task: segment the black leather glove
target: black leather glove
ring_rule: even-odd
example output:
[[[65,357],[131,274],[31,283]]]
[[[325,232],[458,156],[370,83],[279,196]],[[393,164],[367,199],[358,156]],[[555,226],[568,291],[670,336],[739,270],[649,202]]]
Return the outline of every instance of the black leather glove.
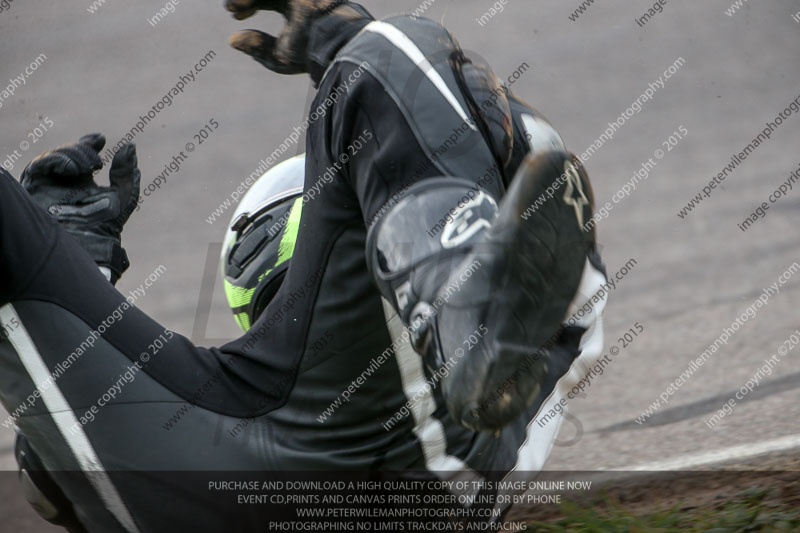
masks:
[[[141,174],[137,167],[136,145],[130,144],[124,145],[116,154],[110,166],[110,187],[100,187],[94,182],[93,174],[103,166],[99,154],[106,142],[103,135],[96,133],[82,137],[77,144],[63,146],[39,156],[24,169],[20,182],[37,204],[50,213],[70,234],[74,236],[99,266],[108,268],[111,272],[111,282],[115,283],[129,265],[127,254],[121,246],[121,234],[123,226],[137,205],[139,195]]]
[[[272,71],[282,74],[309,73],[315,83],[319,81],[338,50],[372,20],[372,16],[360,5],[343,0],[225,0],[225,7],[239,20],[250,17],[259,10],[275,11],[283,15],[287,22],[278,38],[257,30],[245,30],[233,34],[230,39],[231,46],[247,54]]]

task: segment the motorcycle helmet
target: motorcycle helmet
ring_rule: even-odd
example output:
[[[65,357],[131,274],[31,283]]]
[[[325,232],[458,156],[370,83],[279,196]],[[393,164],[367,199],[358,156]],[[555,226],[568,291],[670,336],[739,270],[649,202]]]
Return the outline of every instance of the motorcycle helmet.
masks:
[[[292,256],[298,232],[303,202],[302,198],[306,155],[302,154],[283,162],[264,173],[243,197],[233,215],[224,239],[221,255],[221,266],[226,296],[238,325],[246,332],[257,319],[277,292],[284,278]]]

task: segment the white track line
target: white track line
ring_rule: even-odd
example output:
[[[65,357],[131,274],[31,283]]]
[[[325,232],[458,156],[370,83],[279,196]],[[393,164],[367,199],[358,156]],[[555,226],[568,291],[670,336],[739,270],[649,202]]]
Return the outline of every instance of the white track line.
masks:
[[[800,447],[800,434],[795,434],[769,440],[723,448],[650,463],[641,464],[636,466],[610,469],[606,467],[602,470],[633,471],[667,471],[688,470],[695,467],[730,461],[750,458],[769,453],[788,450]]]

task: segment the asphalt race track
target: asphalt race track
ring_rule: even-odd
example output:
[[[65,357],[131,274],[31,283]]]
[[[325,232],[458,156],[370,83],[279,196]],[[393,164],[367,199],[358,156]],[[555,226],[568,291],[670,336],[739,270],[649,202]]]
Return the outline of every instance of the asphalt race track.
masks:
[[[612,277],[622,268],[605,315],[606,353],[617,350],[603,374],[593,377],[573,405],[546,468],[550,470],[686,469],[762,451],[791,450],[800,445],[800,349],[789,339],[798,327],[800,179],[774,203],[768,197],[800,169],[800,111],[787,109],[800,95],[798,3],[790,0],[748,3],[729,16],[732,0],[666,1],[663,10],[641,25],[636,22],[654,3],[599,0],[574,17],[581,0],[425,0],[363,1],[378,16],[423,9],[424,15],[444,23],[467,49],[487,59],[501,79],[513,79],[512,90],[547,115],[575,154],[586,153],[597,209],[610,203],[598,225],[603,256]],[[174,11],[153,26],[149,21],[166,3],[107,0],[90,13],[91,0],[64,2],[18,0],[0,3],[0,92],[28,68],[25,83],[0,99],[0,162],[16,176],[40,152],[99,130],[114,144],[201,60],[206,64],[135,138],[144,187],[182,152],[186,157],[134,214],[123,238],[133,264],[117,287],[126,294],[162,265],[167,269],[137,305],[167,326],[207,345],[238,336],[216,273],[218,247],[233,208],[209,224],[210,216],[302,120],[313,91],[306,76],[281,77],[226,45],[230,32],[251,27],[277,32],[280,20],[265,13],[242,23],[231,19],[218,2],[176,2]],[[28,510],[7,473],[0,501],[1,531],[55,531]],[[786,109],[785,119],[712,189],[710,182]],[[14,470],[13,430],[0,425],[1,469]],[[724,342],[676,386],[676,381],[727,329]],[[220,126],[200,145],[193,137],[213,118]],[[739,227],[764,201],[769,206],[745,232]],[[736,407],[715,423],[705,423],[733,397]],[[708,193],[691,211],[678,215],[705,186]],[[643,424],[635,421],[654,401],[665,397]],[[283,154],[284,159],[303,151],[297,144]],[[774,353],[773,366],[752,379]],[[637,322],[644,331],[624,339]],[[762,306],[750,307],[763,294]]]

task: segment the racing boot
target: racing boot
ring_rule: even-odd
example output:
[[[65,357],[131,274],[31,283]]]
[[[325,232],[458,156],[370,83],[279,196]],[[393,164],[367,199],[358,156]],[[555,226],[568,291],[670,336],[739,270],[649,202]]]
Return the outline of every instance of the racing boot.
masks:
[[[563,151],[550,151],[531,156],[522,164],[499,205],[484,191],[478,191],[468,182],[452,178],[428,180],[411,188],[400,202],[375,223],[368,237],[368,263],[380,290],[409,329],[412,345],[425,361],[432,378],[440,382],[450,415],[461,425],[476,430],[498,431],[530,408],[539,393],[551,359],[561,353],[553,348],[561,333],[568,309],[577,291],[589,253],[595,249],[595,231],[585,226],[592,216],[593,196],[588,177],[576,159]],[[431,231],[444,212],[449,216],[441,231]]]

